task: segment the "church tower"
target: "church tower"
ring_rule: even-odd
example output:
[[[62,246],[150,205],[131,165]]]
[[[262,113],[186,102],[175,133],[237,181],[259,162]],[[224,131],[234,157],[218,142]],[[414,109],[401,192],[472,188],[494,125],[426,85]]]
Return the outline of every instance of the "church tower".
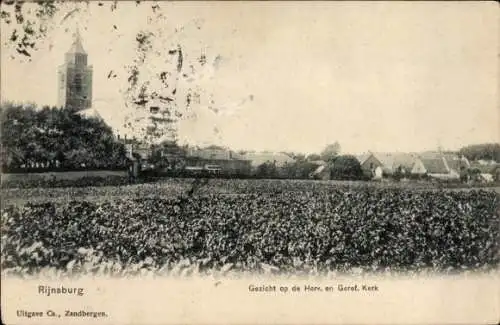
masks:
[[[83,48],[79,32],[77,29],[73,43],[70,49],[65,55],[65,60],[64,64],[60,65],[58,71],[58,80],[59,88],[58,105],[76,112],[90,108],[92,101],[92,66],[87,66],[87,60],[88,56]]]

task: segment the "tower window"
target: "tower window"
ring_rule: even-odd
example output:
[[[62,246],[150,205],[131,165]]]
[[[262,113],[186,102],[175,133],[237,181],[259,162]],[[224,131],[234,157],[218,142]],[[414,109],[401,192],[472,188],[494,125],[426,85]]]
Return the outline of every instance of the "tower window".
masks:
[[[87,63],[86,55],[79,54],[75,54],[75,64],[81,66],[85,66]]]
[[[82,76],[80,74],[76,74],[74,78],[74,88],[76,92],[81,92],[82,90]]]

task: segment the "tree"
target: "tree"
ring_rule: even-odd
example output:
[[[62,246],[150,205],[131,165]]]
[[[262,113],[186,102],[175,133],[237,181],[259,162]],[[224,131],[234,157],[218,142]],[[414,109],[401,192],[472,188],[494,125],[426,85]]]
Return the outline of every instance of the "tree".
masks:
[[[363,172],[360,164],[357,158],[353,156],[349,155],[342,155],[334,158],[331,164],[331,178],[339,180],[357,180],[363,178]]]
[[[116,141],[110,128],[99,119],[87,119],[71,113],[67,110],[47,107],[40,110],[30,106],[17,105],[10,103],[0,105],[2,134],[1,143],[11,157],[10,161],[13,168],[33,163],[54,165],[56,161],[68,168],[78,168],[83,164],[88,167],[118,167],[124,163],[125,155],[125,149],[123,144]]]
[[[257,167],[256,176],[260,178],[275,178],[277,175],[277,169],[275,164],[270,162],[267,162],[263,163]]]
[[[393,175],[392,173],[392,178],[397,181],[400,181],[404,176],[404,171],[402,166],[398,166],[394,171]]]
[[[320,155],[321,159],[328,162],[328,161],[332,161],[340,152],[341,148],[339,143],[337,142],[335,142],[335,143],[327,145]]]
[[[459,154],[464,156],[468,159],[472,161],[477,160],[492,160],[500,162],[500,143],[486,143],[484,144],[478,144],[466,146],[459,150]]]
[[[187,153],[187,148],[180,146],[175,142],[171,141],[164,141],[160,144],[152,146],[152,156],[150,162],[160,167],[169,167],[173,169],[180,166],[180,165],[184,164]]]
[[[49,22],[54,16],[63,3],[59,1],[37,1],[27,7],[23,1],[6,0],[1,2],[1,6],[0,19],[4,29],[6,25],[11,27],[9,42],[15,50],[18,57],[30,59],[37,49],[36,44],[41,40],[46,37],[49,28],[54,26]]]
[[[280,170],[280,175],[285,178],[290,179],[308,179],[310,174],[318,167],[316,164],[303,160],[297,160],[291,163],[286,163]]]

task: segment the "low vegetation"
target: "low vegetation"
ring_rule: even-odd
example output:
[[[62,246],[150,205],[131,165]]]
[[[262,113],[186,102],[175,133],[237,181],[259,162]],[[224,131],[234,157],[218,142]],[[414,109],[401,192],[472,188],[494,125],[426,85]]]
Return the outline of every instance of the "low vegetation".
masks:
[[[157,184],[122,187],[98,188],[110,195],[96,195],[97,200],[82,195],[76,202],[73,197],[65,201],[51,200],[2,205],[2,269],[5,274],[25,275],[34,274],[104,274],[120,276],[148,273],[156,274],[267,273],[318,275],[330,272],[388,272],[419,272],[423,270],[445,273],[493,269],[498,267],[500,246],[498,231],[500,225],[499,194],[482,190],[460,191],[419,191],[358,185],[346,186],[333,186],[327,182],[261,181],[216,181],[202,184],[197,181],[188,188],[178,180],[163,188]]]

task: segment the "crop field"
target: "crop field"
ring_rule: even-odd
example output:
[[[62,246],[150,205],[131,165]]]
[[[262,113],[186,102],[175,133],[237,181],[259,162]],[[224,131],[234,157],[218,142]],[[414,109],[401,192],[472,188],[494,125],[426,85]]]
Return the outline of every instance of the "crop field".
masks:
[[[2,188],[2,203],[7,204],[21,204],[39,202],[67,202],[75,200],[100,201],[126,197],[136,197],[140,198],[151,197],[169,198],[182,196],[192,190],[199,195],[208,194],[243,195],[255,193],[301,192],[308,191],[327,191],[333,188],[354,189],[376,188],[383,189],[399,189],[417,191],[469,191],[480,190],[495,191],[500,195],[500,186],[496,187],[492,186],[483,188],[468,187],[464,185],[440,189],[438,185],[427,182],[395,183],[383,183],[359,181],[321,181],[299,180],[279,180],[257,179],[243,180],[207,179],[201,180],[177,178],[168,178],[160,181],[134,185],[86,186],[83,179],[83,186],[73,187],[69,186],[51,187],[7,188]],[[94,179],[88,183],[97,183]]]
[[[2,189],[2,248],[1,265],[3,274],[26,275],[41,274],[58,276],[72,274],[101,274],[119,276],[148,274],[171,275],[254,273],[317,275],[333,272],[419,272],[425,270],[442,273],[497,269],[500,258],[500,195],[493,189],[444,190],[426,187],[389,186],[356,182],[348,183],[270,180],[201,180],[171,179],[160,183],[107,187]]]

